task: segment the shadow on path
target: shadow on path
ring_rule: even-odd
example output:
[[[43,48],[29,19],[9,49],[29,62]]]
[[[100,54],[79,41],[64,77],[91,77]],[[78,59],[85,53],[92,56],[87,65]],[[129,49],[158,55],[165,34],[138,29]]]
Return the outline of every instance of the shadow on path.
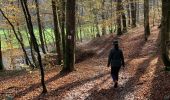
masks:
[[[88,98],[87,96],[86,100],[100,100],[98,99],[105,100],[126,100],[126,95],[135,91],[135,86],[141,85],[145,83],[144,82],[140,82],[139,84],[139,79],[143,76],[147,68],[152,60],[155,59],[155,56],[151,56],[151,57],[146,59],[141,63],[137,67],[136,74],[135,72],[134,77],[131,77],[124,85],[123,83],[123,87],[118,87],[120,88],[115,89],[112,87],[108,89],[103,89],[99,91],[96,91],[92,92],[92,93]]]
[[[89,82],[92,81],[96,80],[97,79],[105,76],[109,74],[111,72],[106,72],[108,73],[103,73],[94,77],[85,79],[83,80],[76,81],[71,83],[66,84],[57,88],[57,89],[50,91],[45,95],[40,95],[34,98],[34,100],[36,100],[40,98],[47,98],[57,96],[66,91],[68,91],[79,86]]]
[[[165,67],[163,65],[161,61],[161,57],[160,56],[157,64],[155,70],[154,76],[155,76],[153,80],[152,81],[152,86],[150,92],[151,92],[150,99],[155,100],[170,100],[170,72],[166,72],[164,69]]]
[[[19,92],[13,97],[18,98],[19,98],[23,96],[24,96],[30,92],[31,92],[40,87],[41,87],[41,83],[37,83],[32,85],[28,88],[24,89],[24,90]],[[53,81],[61,78],[69,74],[67,73],[60,73],[51,78],[45,81],[45,84],[49,83]]]

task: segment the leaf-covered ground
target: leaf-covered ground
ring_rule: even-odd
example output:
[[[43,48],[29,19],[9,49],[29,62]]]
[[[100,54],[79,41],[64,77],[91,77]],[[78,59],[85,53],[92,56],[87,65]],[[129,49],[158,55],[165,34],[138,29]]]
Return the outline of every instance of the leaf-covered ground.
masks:
[[[45,77],[48,93],[44,95],[40,95],[42,90],[40,83],[39,71],[33,71],[32,73],[24,72],[17,72],[17,74],[8,75],[8,73],[4,76],[0,76],[0,99],[13,97],[14,99],[21,100],[33,99],[34,100],[40,99],[55,100],[144,100],[148,99],[155,100],[160,100],[165,99],[169,100],[170,94],[170,72],[165,72],[163,65],[161,61],[159,47],[159,30],[155,27],[151,30],[151,34],[147,42],[144,41],[143,28],[138,28],[131,30],[126,34],[120,37],[117,37],[111,35],[107,35],[93,40],[86,45],[82,45],[84,49],[92,49],[96,51],[96,56],[88,59],[80,63],[76,64],[76,71],[72,72],[68,74],[59,74],[60,68],[55,66],[45,71],[46,75]],[[120,40],[121,47],[124,53],[126,64],[125,68],[120,70],[120,74],[119,87],[115,89],[113,86],[113,82],[110,75],[110,68],[106,68],[107,62],[107,57],[110,50],[112,46],[112,39],[119,38]]]

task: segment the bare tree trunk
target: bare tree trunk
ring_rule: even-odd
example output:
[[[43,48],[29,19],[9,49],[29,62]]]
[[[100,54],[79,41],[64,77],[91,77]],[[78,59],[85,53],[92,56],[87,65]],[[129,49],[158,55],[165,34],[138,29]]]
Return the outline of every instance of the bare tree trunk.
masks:
[[[80,40],[82,43],[82,27],[79,17],[78,20],[79,30]]]
[[[4,68],[2,56],[2,52],[1,39],[1,35],[0,37],[0,70],[3,70]]]
[[[65,14],[66,10],[65,11],[66,7],[66,0],[61,0],[62,4],[62,16],[61,25],[62,23],[61,28],[62,41],[63,55],[63,60],[66,60],[65,59],[65,55],[66,49],[65,51],[66,45],[66,41],[64,40],[66,40],[65,36],[66,38],[65,29],[65,16],[66,12]],[[64,61],[64,62],[65,62],[66,61]]]
[[[39,31],[39,34],[41,45],[42,50],[44,54],[46,53],[45,48],[44,41],[43,37],[42,28],[40,17],[39,8],[39,4],[38,0],[35,0],[36,8],[37,19]]]
[[[30,39],[29,34],[26,28],[25,29],[28,40],[30,48],[31,58],[32,56],[32,62],[34,63],[35,67],[38,67],[36,63],[37,62],[36,59],[35,54],[34,56],[33,44],[31,40]]]
[[[130,0],[131,4],[130,2],[131,6],[131,14],[132,22],[131,26],[132,28],[136,27],[136,9],[134,0]]]
[[[30,62],[31,64],[31,62],[28,57],[27,53],[25,54],[24,55],[26,64],[29,65]],[[24,46],[25,47],[23,42],[23,38],[19,28],[19,25],[18,28],[18,33],[21,41],[23,45],[23,48]],[[22,47],[21,46],[21,48],[22,48]],[[24,49],[25,49],[26,48],[24,48]]]
[[[106,33],[106,26],[105,21],[106,17],[104,16],[106,16],[105,9],[105,0],[102,0],[102,17],[101,15],[102,19],[102,35],[105,35]]]
[[[124,12],[123,13],[124,9],[122,2],[121,0],[121,9],[122,13],[121,11],[122,19],[123,28],[122,32],[124,33],[128,32],[127,31],[126,18],[126,16]]]
[[[121,11],[120,13],[121,9],[121,0],[117,0],[117,35],[122,35],[123,34],[121,28]]]
[[[96,37],[100,37],[100,32],[99,27],[98,23],[99,25],[97,15],[95,15],[95,21],[96,31],[97,29]]]
[[[61,41],[59,29],[58,22],[57,12],[56,5],[56,1],[54,0],[52,0],[52,5],[53,15],[54,29],[55,40],[56,48],[58,56],[58,61],[57,61],[60,66],[61,63],[61,47],[60,49]]]
[[[170,60],[168,50],[170,49],[168,48],[170,44],[169,40],[169,36],[170,30],[169,31],[170,25],[170,12],[169,14],[170,8],[170,0],[162,0],[162,15],[161,30],[161,47],[162,59],[165,66],[170,66]]]
[[[33,45],[35,50],[37,54],[37,57],[40,68],[41,76],[41,82],[43,90],[42,93],[46,93],[47,91],[45,84],[44,77],[44,69],[42,64],[40,52],[38,44],[34,33],[33,28],[31,16],[28,9],[27,2],[28,1],[22,0],[21,1],[21,3],[22,9],[24,13],[25,18],[27,26],[31,39],[31,40],[34,44]]]
[[[150,32],[149,19],[149,0],[144,0],[144,31],[145,37],[145,41],[147,41],[149,34],[150,36]]]
[[[128,19],[127,17],[128,21],[128,26],[132,25],[131,24],[131,19],[130,14],[129,1],[130,0],[127,0],[127,6],[126,4],[127,13]]]
[[[66,61],[64,64],[63,71],[70,72],[70,71],[74,71],[75,57],[75,39],[76,41],[75,36],[75,8],[76,0],[67,0],[66,9],[66,57],[65,61]]]

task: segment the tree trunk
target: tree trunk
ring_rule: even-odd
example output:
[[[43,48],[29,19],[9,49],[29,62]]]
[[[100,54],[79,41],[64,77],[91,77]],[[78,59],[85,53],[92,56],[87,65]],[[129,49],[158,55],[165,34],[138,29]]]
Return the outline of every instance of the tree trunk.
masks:
[[[96,31],[97,29],[96,37],[100,37],[100,32],[98,24],[99,24],[98,21],[97,15],[95,15],[95,21]]]
[[[44,69],[42,64],[41,57],[38,44],[34,33],[32,22],[31,16],[28,9],[27,2],[28,1],[22,0],[21,1],[21,3],[22,9],[24,13],[25,18],[27,26],[31,39],[32,43],[33,41],[33,46],[36,52],[38,57],[37,57],[40,68],[41,76],[41,82],[43,90],[42,93],[46,93],[47,91],[45,84],[44,77]]]
[[[150,32],[149,19],[149,0],[144,0],[144,29],[145,41],[147,41],[149,34],[150,36]]]
[[[161,47],[162,59],[165,66],[170,66],[170,62],[169,55],[168,50],[169,50],[168,46],[169,48],[169,39],[170,29],[169,31],[170,27],[170,0],[162,0],[162,14],[161,29]]]
[[[140,0],[137,0],[136,7],[137,15],[136,13],[137,18],[137,22],[139,25],[140,21]]]
[[[79,18],[78,17],[78,20],[79,32],[80,37],[79,35],[80,38],[81,43],[82,41],[82,28],[81,23]]]
[[[65,61],[66,61],[64,64],[63,71],[70,72],[70,71],[74,71],[75,57],[75,39],[76,41],[75,36],[75,6],[76,0],[67,0],[66,9],[66,57]]]
[[[124,12],[123,13],[124,9],[122,2],[121,0],[121,9],[122,13],[121,11],[122,19],[123,28],[122,32],[124,33],[128,32],[127,31],[126,18],[126,16]]]
[[[2,52],[1,41],[1,35],[0,37],[0,70],[3,70],[4,69],[2,56]]]
[[[36,63],[37,62],[36,59],[35,54],[34,56],[33,44],[31,40],[30,39],[29,34],[25,26],[25,29],[28,40],[30,48],[31,58],[32,56],[32,62],[34,63],[35,67],[38,67]]]
[[[112,23],[113,19],[113,0],[110,0],[111,6],[111,21],[109,30],[112,35],[113,32],[113,21]]]
[[[66,49],[65,45],[66,45],[65,39],[66,41],[65,36],[66,38],[65,31],[65,14],[66,10],[65,12],[66,4],[66,0],[61,0],[62,4],[62,14],[61,27],[62,43],[62,47],[63,51],[62,49],[63,53],[62,51],[63,55],[63,60],[66,60],[65,59],[65,50],[66,52],[65,47]],[[66,61],[64,61],[64,62],[65,62]]]
[[[38,0],[35,0],[36,8],[37,19],[39,31],[39,35],[41,44],[42,52],[45,54],[46,53],[45,48],[44,41],[43,37],[42,28],[40,17],[39,8],[39,4]]]
[[[106,33],[106,26],[105,21],[106,17],[105,8],[105,0],[102,0],[102,17],[101,15],[102,19],[102,35],[105,35]]]
[[[26,65],[30,65],[28,64],[31,63],[31,62],[28,57],[27,53],[25,54],[24,52],[24,54]],[[23,38],[21,33],[20,30],[19,25],[18,27],[18,33],[21,41],[23,45],[23,48],[24,46],[25,47],[23,42]],[[21,48],[22,48],[22,47],[21,46]],[[25,49],[26,48],[24,48],[24,49]]]
[[[54,29],[55,41],[57,54],[58,56],[58,60],[57,58],[58,61],[57,62],[60,66],[61,64],[61,50],[60,45],[61,47],[61,41],[59,29],[58,22],[57,12],[56,5],[56,1],[54,0],[52,0],[52,5],[53,15]]]
[[[130,2],[131,6],[131,17],[132,21],[131,26],[132,28],[136,27],[136,9],[134,0],[130,0],[131,4]]]
[[[128,26],[132,25],[131,24],[131,20],[130,22],[131,19],[130,14],[129,1],[127,0],[127,5],[126,6],[128,19]]]
[[[122,35],[123,34],[121,28],[121,0],[117,0],[117,35]]]

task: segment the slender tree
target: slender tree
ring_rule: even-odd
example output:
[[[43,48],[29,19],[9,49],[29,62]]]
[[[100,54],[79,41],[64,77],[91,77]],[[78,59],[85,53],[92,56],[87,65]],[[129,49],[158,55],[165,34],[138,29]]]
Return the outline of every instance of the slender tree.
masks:
[[[0,70],[3,70],[4,69],[2,56],[2,52],[1,41],[1,35],[0,37]]]
[[[124,12],[124,7],[122,3],[122,0],[120,0],[121,5],[120,3],[121,9],[122,20],[123,28],[122,32],[124,33],[128,32],[127,31],[126,18],[126,16]]]
[[[30,36],[31,40],[33,43],[34,50],[36,51],[37,55],[37,57],[40,69],[41,75],[41,82],[43,90],[42,93],[46,93],[47,91],[45,84],[44,77],[44,69],[42,63],[40,52],[38,44],[35,36],[33,27],[32,20],[28,7],[27,2],[26,0],[20,0],[21,2],[21,6],[24,13],[25,18],[27,26],[29,32],[28,32]]]
[[[117,11],[116,9],[117,13],[117,35],[122,35],[122,31],[121,22],[121,0],[117,0],[117,9],[116,7]]]
[[[135,2],[134,0],[130,0],[131,10],[131,17],[132,21],[131,26],[132,28],[136,27],[136,9],[135,5],[136,7]]]
[[[105,0],[102,0],[102,16],[101,14],[102,20],[102,25],[103,23],[102,28],[102,35],[105,35],[106,33],[106,26],[105,22],[106,18],[105,7]]]
[[[62,23],[61,28],[62,41],[63,55],[63,61],[65,58],[65,47],[66,49],[65,44],[66,44],[65,41],[65,19],[66,5],[66,0],[61,0],[62,4],[62,18],[61,25]]]
[[[55,40],[57,55],[58,53],[58,57],[57,61],[60,66],[61,62],[61,47],[60,49],[61,43],[61,41],[59,29],[58,23],[59,25],[59,20],[57,16],[56,2],[55,0],[52,0],[52,5],[53,15],[54,29]]]
[[[150,36],[150,32],[149,19],[149,0],[144,0],[144,31],[145,37],[145,41],[147,41],[149,34]]]
[[[132,25],[131,24],[130,21],[131,23],[130,19],[131,21],[130,14],[130,8],[129,7],[130,3],[129,5],[129,0],[125,1],[127,2],[126,8],[127,12],[127,18],[128,16],[127,20],[128,19],[127,23],[128,21],[128,26]]]
[[[37,20],[38,24],[39,34],[41,45],[42,50],[44,54],[46,53],[44,41],[43,36],[42,27],[40,18],[39,7],[39,1],[37,0],[35,0],[36,8]]]
[[[7,21],[11,27],[16,38],[20,44],[23,51],[24,55],[26,58],[29,64],[33,67],[34,66],[31,62],[28,56],[23,43],[21,39],[20,37],[19,39],[19,37],[14,26],[11,22],[7,17],[3,11],[2,10],[1,8],[0,11],[3,16]]]

